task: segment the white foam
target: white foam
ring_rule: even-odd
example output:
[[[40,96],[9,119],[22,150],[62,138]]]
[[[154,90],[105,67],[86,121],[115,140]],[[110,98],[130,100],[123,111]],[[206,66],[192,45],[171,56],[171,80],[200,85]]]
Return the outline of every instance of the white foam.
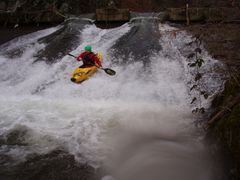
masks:
[[[184,33],[175,39],[165,36],[159,40],[163,47],[163,51],[153,54],[148,60],[152,62],[149,71],[145,71],[142,62],[135,62],[126,66],[120,66],[112,63],[112,57],[108,53],[112,45],[121,37],[130,30],[129,24],[113,29],[103,30],[91,25],[82,31],[82,42],[77,49],[70,53],[77,55],[87,43],[92,45],[94,51],[103,52],[103,66],[112,68],[118,73],[113,77],[100,70],[92,77],[80,85],[74,84],[70,81],[72,71],[79,66],[79,62],[68,56],[63,57],[61,61],[51,65],[40,62],[34,63],[34,53],[45,47],[35,41],[30,47],[25,50],[22,56],[15,59],[9,59],[1,56],[0,60],[2,64],[0,74],[0,134],[8,133],[12,129],[24,126],[29,133],[24,139],[29,144],[29,148],[22,152],[27,154],[33,152],[46,153],[55,148],[62,148],[71,153],[81,162],[86,161],[94,166],[103,161],[112,147],[105,144],[109,131],[118,127],[124,127],[141,134],[155,134],[173,137],[180,134],[191,137],[194,128],[191,124],[193,120],[189,103],[189,88],[186,82],[187,73],[186,68],[186,59],[179,49],[184,47],[184,42],[190,41],[191,37]],[[215,62],[210,58],[207,66],[212,66]],[[212,80],[208,78],[207,84],[211,86]],[[11,151],[12,155],[18,151]],[[216,87],[220,84],[216,83]]]

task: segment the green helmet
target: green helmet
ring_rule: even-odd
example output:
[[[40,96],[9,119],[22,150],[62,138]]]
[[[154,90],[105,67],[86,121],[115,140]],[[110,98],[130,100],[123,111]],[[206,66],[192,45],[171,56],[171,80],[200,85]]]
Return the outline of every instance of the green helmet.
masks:
[[[86,45],[88,46],[85,46],[85,50],[87,51],[91,51],[92,47],[90,45]]]

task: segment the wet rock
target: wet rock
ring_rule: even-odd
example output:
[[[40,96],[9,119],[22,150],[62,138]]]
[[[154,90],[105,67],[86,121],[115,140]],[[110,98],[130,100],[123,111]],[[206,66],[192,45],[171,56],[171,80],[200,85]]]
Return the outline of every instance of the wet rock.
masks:
[[[3,134],[0,138],[0,145],[13,145],[24,146],[28,144],[25,141],[25,137],[30,136],[31,130],[25,126],[18,125],[16,126],[4,135]]]
[[[54,180],[63,180],[67,179],[76,180],[97,180],[97,174],[95,169],[90,166],[86,164],[81,164],[75,161],[74,156],[67,153],[61,150],[56,150],[48,154],[42,155],[33,155],[27,159],[27,161],[21,163],[16,165],[6,165],[0,164],[0,179],[14,180],[18,179],[25,180],[29,180],[33,179],[40,180],[47,180],[45,179]]]

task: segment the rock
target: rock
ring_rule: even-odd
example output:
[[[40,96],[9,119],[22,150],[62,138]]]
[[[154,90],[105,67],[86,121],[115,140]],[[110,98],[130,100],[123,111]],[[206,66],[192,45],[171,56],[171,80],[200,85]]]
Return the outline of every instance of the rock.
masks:
[[[45,179],[66,179],[91,180],[95,180],[99,179],[94,168],[90,166],[76,162],[73,155],[67,153],[61,150],[56,150],[47,154],[39,155],[33,154],[24,162],[18,164],[6,165],[1,164],[0,167],[1,167],[0,178],[3,179],[26,179],[24,180],[36,179],[40,180]],[[10,158],[6,157],[5,159],[7,160]]]
[[[3,1],[1,2],[0,3],[0,12],[3,11],[5,11],[7,6],[5,2]]]

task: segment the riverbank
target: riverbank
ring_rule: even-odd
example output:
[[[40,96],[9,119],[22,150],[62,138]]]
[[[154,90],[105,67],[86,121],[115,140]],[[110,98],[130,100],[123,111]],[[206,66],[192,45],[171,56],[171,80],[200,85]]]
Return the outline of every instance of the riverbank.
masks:
[[[44,29],[54,26],[56,24],[46,24],[42,25],[13,25],[5,27],[4,26],[0,27],[0,45],[5,43],[17,37],[24,35]]]
[[[205,128],[207,128],[207,137],[214,140],[211,145],[221,147],[226,157],[228,157],[228,162],[225,163],[228,164],[229,168],[228,174],[230,178],[235,180],[240,179],[240,133],[239,131],[240,125],[240,56],[239,52],[240,46],[240,24],[236,23],[220,23],[216,24],[212,23],[213,24],[197,24],[189,26],[182,28],[188,31],[201,40],[207,50],[214,58],[219,60],[223,62],[226,66],[226,72],[223,72],[228,76],[228,80],[226,81],[224,91],[216,96],[212,103],[213,112],[208,119],[204,125]]]

